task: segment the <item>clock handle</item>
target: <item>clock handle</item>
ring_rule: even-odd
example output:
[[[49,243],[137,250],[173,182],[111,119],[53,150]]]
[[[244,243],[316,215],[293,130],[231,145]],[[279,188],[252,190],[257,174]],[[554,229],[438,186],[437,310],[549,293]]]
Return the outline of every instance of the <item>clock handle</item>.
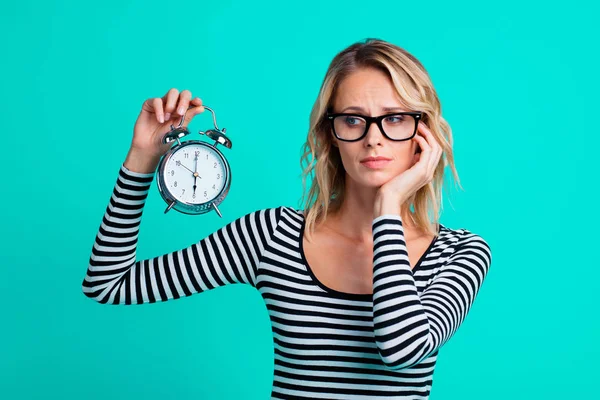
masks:
[[[217,124],[216,117],[216,113],[210,107],[204,106],[205,109],[211,112],[213,117],[213,121],[215,129],[209,129],[205,131],[199,131],[199,134],[208,136],[211,139],[215,141],[214,146],[216,147],[217,144],[220,144],[230,149],[231,149],[232,145],[231,141],[225,134],[227,128],[220,129]]]
[[[209,110],[212,114],[213,118],[213,123],[216,129],[220,131],[220,127],[219,129],[217,123],[216,119],[216,115],[214,111],[209,107],[208,106],[204,106],[205,110]]]

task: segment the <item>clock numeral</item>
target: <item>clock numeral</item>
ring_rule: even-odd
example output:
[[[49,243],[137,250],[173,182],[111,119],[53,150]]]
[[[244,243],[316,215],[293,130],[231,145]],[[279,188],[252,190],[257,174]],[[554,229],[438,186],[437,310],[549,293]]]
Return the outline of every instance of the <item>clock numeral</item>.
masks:
[[[204,191],[204,197],[207,197],[207,191]]]
[[[171,176],[175,175],[174,174],[174,170],[171,170]]]
[[[177,187],[177,181],[174,182],[174,187]]]
[[[180,160],[176,160],[176,165],[178,166],[182,165],[181,164]]]
[[[217,188],[215,186],[217,185],[213,185],[212,188],[215,189]]]
[[[195,154],[196,157],[199,156],[200,151],[198,149],[197,151],[196,149]]]
[[[182,196],[185,192],[185,189],[182,189]]]
[[[196,194],[194,193],[192,197],[193,198],[195,199],[196,198]]]
[[[217,174],[217,179],[220,179],[220,174]]]
[[[217,162],[214,163],[214,168],[217,168]]]
[[[187,158],[188,158],[189,154],[188,153],[184,153],[184,157]]]
[[[207,161],[209,156],[207,152],[206,157]]]

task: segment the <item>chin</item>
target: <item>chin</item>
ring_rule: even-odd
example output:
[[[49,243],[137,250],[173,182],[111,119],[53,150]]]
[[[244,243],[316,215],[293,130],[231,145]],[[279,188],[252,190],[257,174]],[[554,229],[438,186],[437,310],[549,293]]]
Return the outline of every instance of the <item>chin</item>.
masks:
[[[368,172],[362,172],[352,178],[357,184],[363,187],[367,188],[371,188],[375,189],[380,187],[389,181],[394,178],[394,174],[389,171],[381,170],[376,170]]]

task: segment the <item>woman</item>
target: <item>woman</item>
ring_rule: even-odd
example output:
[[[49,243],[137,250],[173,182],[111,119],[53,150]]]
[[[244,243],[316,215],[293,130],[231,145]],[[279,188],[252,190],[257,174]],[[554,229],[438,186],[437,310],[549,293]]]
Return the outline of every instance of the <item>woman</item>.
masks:
[[[441,115],[439,100],[424,66],[405,50],[382,40],[370,39],[344,49],[332,61],[311,114],[309,132],[303,157],[305,177],[313,176],[304,211],[285,206],[257,210],[238,219],[187,248],[150,259],[135,261],[137,233],[145,200],[160,158],[171,146],[159,143],[172,122],[186,113],[184,125],[204,110],[201,99],[187,91],[170,90],[165,96],[145,101],[135,126],[131,148],[119,172],[118,179],[94,245],[82,290],[87,296],[105,304],[139,304],[176,299],[228,284],[247,283],[258,289],[269,311],[274,339],[275,365],[272,398],[309,398],[350,399],[359,398],[428,399],[439,348],[455,333],[467,314],[491,265],[491,250],[483,238],[467,229],[450,229],[437,222],[444,168],[448,163],[457,177],[453,162],[451,129]]]

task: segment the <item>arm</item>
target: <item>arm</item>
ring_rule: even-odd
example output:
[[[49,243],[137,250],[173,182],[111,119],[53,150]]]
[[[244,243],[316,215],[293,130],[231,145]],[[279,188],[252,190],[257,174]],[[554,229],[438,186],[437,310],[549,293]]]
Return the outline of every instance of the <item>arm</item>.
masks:
[[[254,211],[234,221],[187,248],[145,260],[136,261],[136,251],[139,228],[143,209],[154,174],[134,172],[122,165],[110,200],[93,246],[86,275],[82,283],[82,290],[84,294],[100,303],[117,304],[139,304],[176,299],[228,284],[243,283],[255,286],[257,269],[263,251],[275,229],[281,210],[277,208]]]
[[[479,290],[491,264],[491,251],[485,240],[479,236],[467,231],[458,243],[454,253],[446,262],[429,286],[419,296],[415,284],[407,253],[402,222],[400,215],[386,214],[374,218],[372,228],[374,241],[373,306],[375,337],[379,353],[385,365],[394,370],[404,369],[416,365],[439,349],[456,331],[466,316]]]

